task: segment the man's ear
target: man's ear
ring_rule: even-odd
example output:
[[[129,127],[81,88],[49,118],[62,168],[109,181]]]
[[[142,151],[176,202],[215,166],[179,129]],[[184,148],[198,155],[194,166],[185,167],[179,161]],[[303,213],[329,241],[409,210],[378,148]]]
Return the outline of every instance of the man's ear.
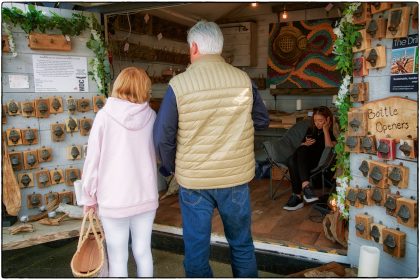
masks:
[[[196,43],[194,42],[192,42],[191,50],[191,54],[193,55],[197,55],[198,53],[198,47]]]

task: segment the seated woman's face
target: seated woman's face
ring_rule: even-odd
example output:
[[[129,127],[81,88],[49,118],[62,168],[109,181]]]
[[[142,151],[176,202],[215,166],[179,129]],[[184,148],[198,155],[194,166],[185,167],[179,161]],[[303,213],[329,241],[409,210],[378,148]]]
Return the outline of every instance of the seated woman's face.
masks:
[[[318,129],[322,129],[324,124],[325,124],[327,120],[326,119],[323,115],[317,114],[316,113],[313,117],[314,123],[317,128]]]

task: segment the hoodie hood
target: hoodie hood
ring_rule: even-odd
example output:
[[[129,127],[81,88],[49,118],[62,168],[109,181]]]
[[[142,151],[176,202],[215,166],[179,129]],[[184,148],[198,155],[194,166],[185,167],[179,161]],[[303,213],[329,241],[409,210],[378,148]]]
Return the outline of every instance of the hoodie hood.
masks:
[[[150,107],[148,102],[140,104],[133,103],[128,101],[112,97],[109,97],[103,109],[104,111],[118,123],[124,127],[130,130],[138,130],[144,127],[150,120],[154,114],[154,111]]]

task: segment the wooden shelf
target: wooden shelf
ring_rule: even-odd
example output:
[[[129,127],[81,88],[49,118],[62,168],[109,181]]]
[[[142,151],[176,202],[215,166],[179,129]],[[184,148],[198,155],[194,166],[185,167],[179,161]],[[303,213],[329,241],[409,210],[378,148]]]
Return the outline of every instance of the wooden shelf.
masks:
[[[275,89],[270,89],[270,94],[274,96],[281,95],[336,95],[338,92],[338,88],[279,88]]]

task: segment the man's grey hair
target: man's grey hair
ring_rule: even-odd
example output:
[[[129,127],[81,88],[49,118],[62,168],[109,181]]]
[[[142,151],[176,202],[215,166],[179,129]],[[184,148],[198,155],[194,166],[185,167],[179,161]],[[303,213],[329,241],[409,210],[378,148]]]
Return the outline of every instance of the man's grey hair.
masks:
[[[193,41],[197,44],[200,54],[222,54],[223,44],[224,40],[223,35],[218,25],[213,22],[209,22],[202,20],[195,24],[188,32],[187,40],[191,48]]]

